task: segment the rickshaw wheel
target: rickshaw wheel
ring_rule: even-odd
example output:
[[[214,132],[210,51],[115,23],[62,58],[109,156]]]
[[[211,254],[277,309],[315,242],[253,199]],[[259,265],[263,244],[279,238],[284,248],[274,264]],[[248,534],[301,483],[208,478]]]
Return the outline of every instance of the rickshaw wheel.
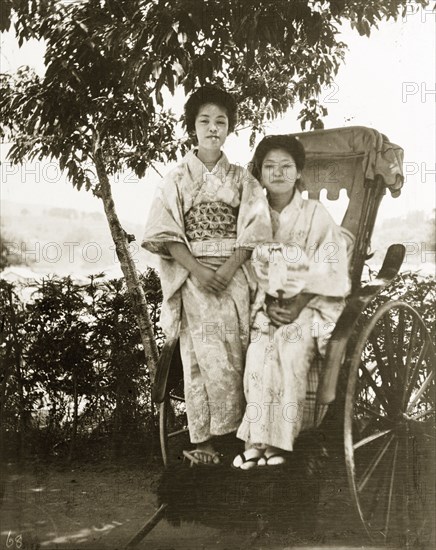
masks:
[[[182,385],[184,381],[180,381],[177,387],[168,391],[163,402],[159,406],[159,428],[161,452],[164,465],[167,466],[171,461],[172,455],[169,443],[169,440],[175,438],[183,440],[183,435],[188,433],[188,427],[183,389]],[[177,453],[177,446],[175,445],[173,450]]]
[[[347,473],[353,501],[370,539],[387,544],[395,541],[405,547],[414,548],[433,540],[434,505],[435,431],[435,351],[425,324],[415,309],[404,302],[397,301],[384,303],[361,325],[349,362],[349,373],[345,399],[344,440]]]

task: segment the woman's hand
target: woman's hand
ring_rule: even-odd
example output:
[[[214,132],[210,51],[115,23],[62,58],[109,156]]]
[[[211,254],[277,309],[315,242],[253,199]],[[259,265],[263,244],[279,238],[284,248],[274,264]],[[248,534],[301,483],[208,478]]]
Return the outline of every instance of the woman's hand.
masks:
[[[291,324],[298,317],[301,310],[297,307],[292,305],[285,308],[281,307],[276,303],[272,303],[267,306],[267,314],[271,321],[274,326],[281,326],[287,324]]]
[[[216,276],[217,272],[212,269],[202,265],[199,262],[191,272],[196,278],[200,282],[200,287],[204,289],[214,293],[218,293],[225,290],[226,286],[225,282],[221,280],[221,278]]]
[[[235,266],[228,262],[226,262],[218,268],[215,272],[215,281],[219,284],[224,285],[223,291],[228,286],[233,277],[235,273]]]

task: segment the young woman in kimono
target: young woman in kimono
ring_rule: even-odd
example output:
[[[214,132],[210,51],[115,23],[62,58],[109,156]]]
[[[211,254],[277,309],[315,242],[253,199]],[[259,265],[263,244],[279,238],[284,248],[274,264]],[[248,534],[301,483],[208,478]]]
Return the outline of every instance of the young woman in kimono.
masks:
[[[237,105],[231,95],[215,87],[202,87],[192,94],[185,106],[185,122],[188,132],[195,137],[198,145],[186,155],[177,167],[165,176],[152,205],[142,244],[145,249],[159,256],[158,267],[164,296],[161,315],[161,325],[168,339],[179,337],[183,368],[186,405],[190,438],[196,449],[183,452],[193,463],[216,464],[220,462],[219,454],[215,448],[214,437],[235,432],[241,421],[244,409],[243,372],[249,336],[249,317],[250,309],[249,288],[244,265],[250,257],[255,245],[271,238],[268,205],[262,189],[257,180],[244,168],[230,163],[221,149],[229,132],[234,130],[237,114]]]
[[[246,442],[246,451],[234,458],[233,467],[245,470],[258,466],[271,466],[285,464],[287,452],[292,451],[294,442],[302,427],[308,372],[317,349],[324,356],[329,336],[344,306],[344,298],[350,290],[348,271],[347,248],[353,237],[336,224],[319,201],[303,199],[297,185],[306,160],[302,143],[293,137],[284,135],[264,137],[256,149],[253,161],[253,173],[260,181],[266,192],[271,214],[273,241],[257,248],[253,254],[252,261],[260,288],[257,311],[251,333],[251,340],[247,353],[244,386],[247,405],[243,420],[236,435]]]

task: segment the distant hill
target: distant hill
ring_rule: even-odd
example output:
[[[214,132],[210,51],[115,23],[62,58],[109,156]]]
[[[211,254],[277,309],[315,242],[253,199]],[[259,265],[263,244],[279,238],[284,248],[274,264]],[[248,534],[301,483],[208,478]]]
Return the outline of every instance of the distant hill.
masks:
[[[376,225],[374,229],[372,243],[372,250],[375,252],[373,261],[377,263],[381,263],[383,259],[385,251],[390,244],[397,243],[403,243],[406,247],[406,256],[403,266],[403,270],[421,270],[426,273],[436,275],[435,270],[436,237],[435,230],[435,220],[434,216],[422,211],[411,211],[406,216],[386,219]]]
[[[101,212],[87,212],[74,209],[39,205],[33,205],[1,201],[1,220],[3,240],[13,242],[13,251],[12,260],[15,256],[17,263],[24,263],[30,265],[37,271],[49,272],[60,275],[74,273],[85,275],[106,270],[115,271],[118,264],[107,220]],[[122,222],[123,228],[130,234],[134,234],[138,241],[132,243],[132,252],[139,262],[142,252],[139,245],[144,227],[137,224]]]
[[[104,213],[79,211],[74,209],[2,201],[1,205],[2,231],[5,240],[11,240],[15,246],[16,257],[23,260],[35,269],[60,275],[74,273],[78,275],[86,275],[103,271],[119,273],[114,246]],[[436,244],[434,218],[427,213],[413,210],[404,217],[387,219],[377,223],[374,230],[371,249],[375,253],[369,264],[376,266],[381,264],[388,246],[394,243],[405,243],[409,253],[403,266],[404,270],[421,270],[426,273],[435,274],[435,254]],[[139,245],[144,227],[124,220],[123,227],[128,233],[136,235],[136,242],[132,243],[132,251],[140,271],[146,268],[143,252]]]

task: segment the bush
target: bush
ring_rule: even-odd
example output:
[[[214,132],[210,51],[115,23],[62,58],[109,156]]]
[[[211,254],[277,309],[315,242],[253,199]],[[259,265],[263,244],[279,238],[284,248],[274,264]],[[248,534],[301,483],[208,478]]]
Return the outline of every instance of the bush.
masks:
[[[155,425],[154,407],[150,395],[150,380],[139,332],[123,279],[104,282],[99,275],[91,277],[88,285],[80,286],[70,278],[48,278],[37,284],[29,304],[20,299],[20,288],[0,279],[0,307],[3,312],[2,335],[0,354],[3,366],[3,379],[1,401],[1,429],[10,444],[11,434],[18,434],[15,447],[19,455],[26,451],[47,454],[54,452],[74,457],[80,440],[82,444],[95,438],[110,444],[113,451],[118,454],[126,441],[148,441],[153,437]],[[155,272],[149,269],[141,279],[149,300],[150,313],[158,343],[162,343],[162,333],[158,323],[162,298],[159,281]]]

